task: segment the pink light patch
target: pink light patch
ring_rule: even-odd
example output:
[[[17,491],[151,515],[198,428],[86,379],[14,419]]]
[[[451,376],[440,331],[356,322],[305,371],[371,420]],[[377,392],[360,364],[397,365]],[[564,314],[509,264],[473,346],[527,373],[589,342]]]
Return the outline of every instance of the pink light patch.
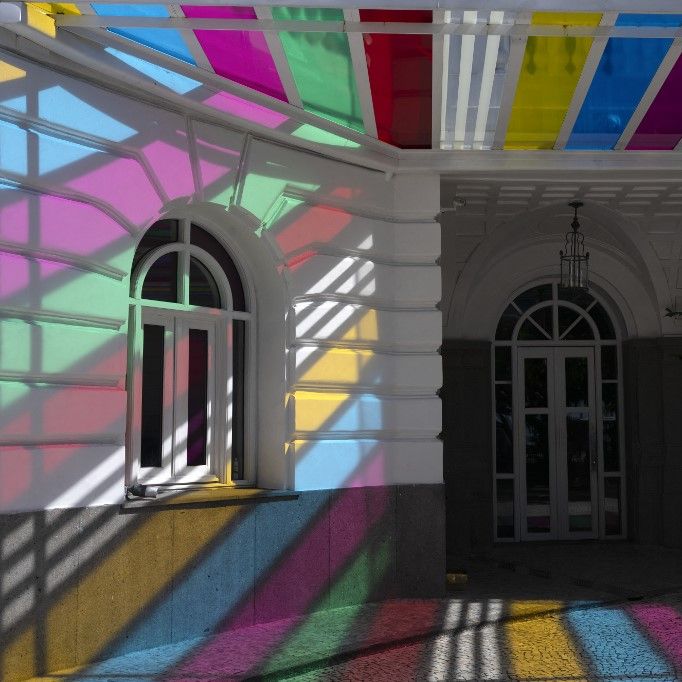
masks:
[[[243,85],[286,102],[286,96],[273,59],[270,53],[264,34],[256,31],[224,31],[196,30],[195,34],[211,65],[218,74]],[[213,18],[243,20],[257,19],[254,9],[250,7],[212,6],[193,6],[181,5],[186,18]]]
[[[251,102],[226,92],[219,92],[205,100],[204,104],[215,109],[228,113],[253,123],[272,129],[278,128],[281,124],[289,120],[288,116]]]
[[[676,666],[682,667],[682,615],[673,607],[660,604],[638,604],[630,607],[631,612],[639,623],[643,625],[653,640],[658,643],[665,652],[674,662]]]
[[[157,140],[142,148],[142,152],[153,170],[158,180],[169,199],[193,195],[195,191],[193,176],[186,149],[180,149],[161,140]],[[176,136],[181,134],[176,131]]]
[[[30,269],[30,264],[28,260],[22,257],[15,256],[8,254],[0,254],[0,298],[8,302],[11,297],[15,297],[20,292],[26,292],[28,288],[31,276]]]
[[[33,458],[31,454],[26,448],[6,447],[0,447],[0,503],[5,506],[14,501],[23,494],[27,492],[32,482],[32,468]]]
[[[379,445],[374,447],[368,461],[364,465],[361,470],[348,481],[345,485],[350,488],[358,488],[370,486],[386,486],[385,459],[384,445]]]
[[[22,198],[7,205],[0,207],[0,238],[4,241],[12,242],[22,244],[27,244],[29,237],[29,222],[30,208],[39,206],[41,197],[33,196],[22,196],[18,191],[6,194],[7,197],[15,198],[20,197]]]
[[[159,215],[163,203],[145,173],[136,160],[125,158],[118,158],[97,169],[76,178],[68,183],[69,187],[105,202],[135,224],[143,224]]]

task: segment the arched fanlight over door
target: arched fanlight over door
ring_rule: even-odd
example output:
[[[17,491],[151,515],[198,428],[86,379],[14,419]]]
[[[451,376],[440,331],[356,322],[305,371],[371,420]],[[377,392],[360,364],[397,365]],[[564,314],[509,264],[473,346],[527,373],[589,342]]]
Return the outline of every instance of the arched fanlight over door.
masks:
[[[510,301],[499,319],[493,344],[495,536],[498,540],[562,539],[594,537],[623,537],[625,532],[624,507],[624,460],[622,450],[622,386],[620,380],[620,355],[618,331],[604,304],[591,293],[580,289],[563,289],[555,283],[544,283],[524,290]]]
[[[132,353],[133,372],[131,447],[133,454],[130,479],[140,483],[173,484],[204,482],[243,482],[254,475],[248,455],[250,439],[246,437],[250,373],[247,348],[251,333],[249,326],[251,316],[240,271],[225,247],[207,230],[186,220],[163,220],[153,225],[140,242],[134,258],[131,286],[131,304],[134,334]]]

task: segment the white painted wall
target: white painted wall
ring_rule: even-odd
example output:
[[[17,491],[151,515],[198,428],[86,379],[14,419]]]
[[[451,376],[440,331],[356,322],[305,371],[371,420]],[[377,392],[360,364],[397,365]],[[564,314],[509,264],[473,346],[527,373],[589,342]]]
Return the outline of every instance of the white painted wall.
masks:
[[[161,217],[189,217],[217,233],[243,264],[257,297],[258,367],[257,481],[265,487],[305,489],[407,483],[436,483],[442,481],[439,402],[441,315],[435,306],[440,298],[440,228],[433,218],[438,210],[439,184],[436,176],[393,177],[246,136],[177,111],[152,107],[0,51],[0,66],[13,76],[3,84],[0,106],[0,233],[0,512],[119,503],[123,498],[125,477],[127,336],[130,268],[135,247],[145,230]]]

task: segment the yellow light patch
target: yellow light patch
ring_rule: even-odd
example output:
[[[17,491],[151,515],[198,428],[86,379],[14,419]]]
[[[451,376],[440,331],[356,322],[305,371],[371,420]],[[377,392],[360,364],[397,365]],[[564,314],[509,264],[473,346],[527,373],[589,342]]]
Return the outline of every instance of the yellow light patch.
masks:
[[[568,632],[563,626],[559,609],[563,606],[562,602],[554,601],[523,601],[510,604],[510,615],[517,618],[527,616],[525,620],[513,620],[507,623],[505,627],[509,646],[509,653],[515,676],[522,680],[533,679],[561,679],[582,680],[588,678],[580,663],[580,654]]]
[[[550,149],[554,146],[592,44],[592,38],[530,36],[527,42],[509,122],[505,143],[506,149]],[[601,13],[563,13],[539,12],[533,14],[532,25],[597,26],[601,20]]]
[[[375,310],[369,310],[356,322],[349,327],[342,337],[343,341],[361,341],[365,342],[378,340],[378,331],[377,314]]]
[[[295,431],[312,431],[329,429],[329,425],[339,418],[344,411],[344,403],[351,397],[346,393],[295,392]]]
[[[0,83],[7,82],[26,77],[26,71],[6,62],[0,60]]]
[[[51,14],[78,15],[82,14],[76,5],[71,3],[51,3],[37,2],[30,4],[46,13]]]
[[[28,26],[50,37],[55,38],[56,36],[56,27],[55,20],[41,9],[31,4],[26,4],[26,22]]]
[[[333,349],[325,352],[304,374],[301,378],[301,382],[318,383],[357,384],[361,379],[363,371],[374,356],[371,351],[360,351],[345,349]]]

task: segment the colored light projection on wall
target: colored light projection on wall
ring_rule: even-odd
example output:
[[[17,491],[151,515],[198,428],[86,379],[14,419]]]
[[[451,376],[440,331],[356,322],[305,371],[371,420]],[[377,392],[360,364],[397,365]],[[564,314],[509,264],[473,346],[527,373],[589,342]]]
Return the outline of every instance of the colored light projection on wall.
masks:
[[[508,149],[550,149],[554,146],[592,44],[592,38],[530,36],[528,39],[510,116],[504,147]],[[536,12],[531,19],[533,24],[577,26],[597,26],[601,19],[601,14],[591,13],[569,13]]]

